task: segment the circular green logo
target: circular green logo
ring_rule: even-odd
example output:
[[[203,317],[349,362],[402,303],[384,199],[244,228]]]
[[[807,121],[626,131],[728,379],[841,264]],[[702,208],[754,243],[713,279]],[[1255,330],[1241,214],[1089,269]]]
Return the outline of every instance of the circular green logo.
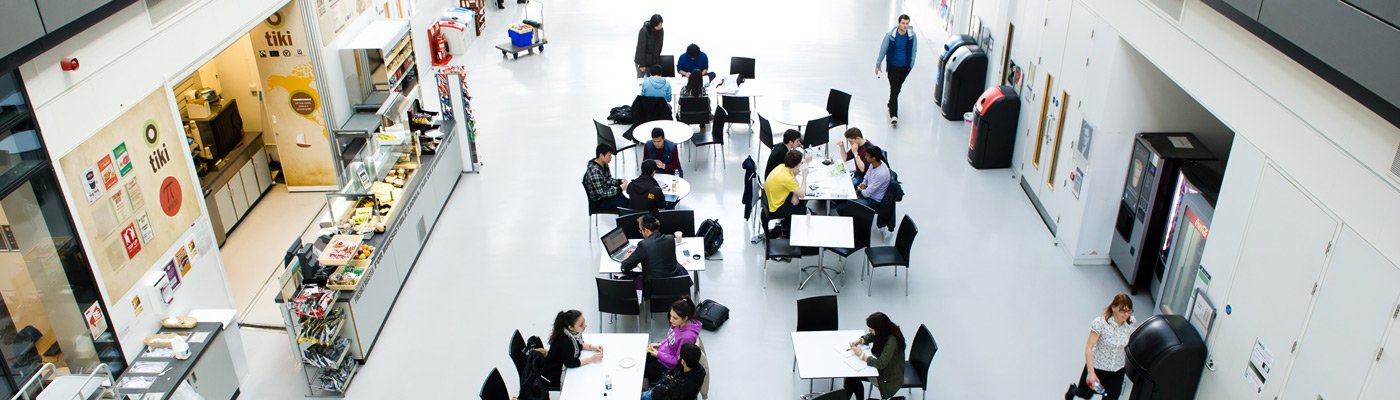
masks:
[[[157,147],[159,143],[159,129],[155,120],[147,120],[144,125],[144,142],[148,147],[153,149]]]
[[[281,12],[281,11],[276,12],[265,20],[265,24],[269,27],[275,30],[277,29],[281,29],[284,23],[285,23],[285,19]]]

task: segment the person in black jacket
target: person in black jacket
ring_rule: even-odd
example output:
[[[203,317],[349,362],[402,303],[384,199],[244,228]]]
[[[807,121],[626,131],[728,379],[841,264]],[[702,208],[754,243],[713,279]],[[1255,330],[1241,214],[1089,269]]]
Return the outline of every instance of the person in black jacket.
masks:
[[[628,208],[648,212],[654,216],[658,214],[659,210],[667,208],[667,202],[663,192],[654,176],[658,168],[654,160],[647,160],[641,163],[641,175],[629,183],[627,191],[629,199]]]
[[[774,146],[767,161],[766,167],[760,174],[766,177],[773,169],[783,165],[787,151],[801,149],[801,133],[794,129],[789,129],[783,133],[783,144]],[[808,155],[805,161],[810,161],[812,156]]]
[[[686,343],[680,348],[679,355],[680,362],[674,367],[666,372],[658,383],[650,389],[642,393],[641,400],[690,400],[696,398],[703,384],[707,372],[699,363],[701,352],[700,348],[693,343]]]
[[[686,272],[677,261],[675,248],[676,244],[674,236],[658,232],[660,228],[659,220],[651,215],[644,215],[638,219],[639,227],[644,238],[630,254],[622,261],[621,270],[629,277],[643,276],[647,279],[655,279],[686,275]],[[642,266],[640,275],[634,271],[638,265]]]
[[[583,314],[578,310],[568,310],[557,313],[549,340],[549,347],[542,377],[549,382],[550,386],[558,387],[562,385],[561,376],[564,367],[573,368],[603,360],[603,347],[583,342],[582,335],[587,326]],[[596,352],[588,357],[582,357],[582,351],[591,351]]]
[[[639,32],[634,62],[636,66],[637,78],[641,78],[646,74],[648,66],[661,64],[661,51],[664,38],[664,32],[662,28],[663,20],[659,14],[654,14],[649,20],[645,22]]]

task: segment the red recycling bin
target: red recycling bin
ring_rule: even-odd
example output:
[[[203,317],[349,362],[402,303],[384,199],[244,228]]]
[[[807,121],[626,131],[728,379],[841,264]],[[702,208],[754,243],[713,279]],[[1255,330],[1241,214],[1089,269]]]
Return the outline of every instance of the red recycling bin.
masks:
[[[1006,168],[1010,167],[1014,150],[1014,144],[1020,108],[1019,96],[1014,92],[1011,86],[995,86],[987,89],[978,99],[974,106],[973,115],[973,125],[970,137],[968,153],[968,162],[976,169]]]

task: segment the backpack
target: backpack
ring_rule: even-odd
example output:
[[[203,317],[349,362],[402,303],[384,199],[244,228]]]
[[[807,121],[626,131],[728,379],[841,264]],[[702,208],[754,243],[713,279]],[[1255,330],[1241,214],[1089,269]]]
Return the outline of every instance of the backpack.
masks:
[[[726,307],[712,300],[705,300],[697,307],[696,314],[696,319],[700,321],[704,329],[711,331],[715,331],[725,322],[729,319],[729,309]]]
[[[524,349],[525,355],[524,371],[519,392],[518,400],[549,400],[549,392],[546,379],[542,376],[546,363],[546,353],[541,339],[537,336],[531,336],[527,341]]]
[[[723,230],[717,220],[713,219],[706,219],[700,224],[696,234],[701,237],[704,248],[705,257],[708,258],[714,255],[719,249],[723,242]]]
[[[630,124],[633,122],[632,113],[632,107],[629,105],[624,105],[615,107],[610,110],[609,115],[607,119],[611,120],[616,124]]]

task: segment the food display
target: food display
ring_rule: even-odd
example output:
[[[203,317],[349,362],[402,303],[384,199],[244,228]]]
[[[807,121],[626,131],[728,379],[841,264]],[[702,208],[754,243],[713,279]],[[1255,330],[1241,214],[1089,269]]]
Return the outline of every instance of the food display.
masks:
[[[366,267],[360,266],[342,266],[334,273],[329,276],[327,282],[327,288],[335,290],[355,290],[366,270]]]
[[[363,237],[359,235],[337,235],[332,237],[330,241],[323,250],[318,260],[322,265],[339,266],[348,264],[359,250]]]

